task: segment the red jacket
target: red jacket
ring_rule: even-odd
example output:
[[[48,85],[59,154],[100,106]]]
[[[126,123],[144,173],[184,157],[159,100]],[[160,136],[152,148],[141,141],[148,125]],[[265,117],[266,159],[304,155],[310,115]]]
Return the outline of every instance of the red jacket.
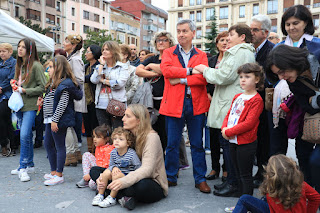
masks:
[[[305,182],[304,181],[303,185],[301,197],[299,202],[295,204],[292,208],[285,210],[282,204],[280,202],[279,204],[279,199],[269,197],[268,193],[267,196],[266,194],[268,205],[269,205],[270,213],[316,213],[320,203],[320,197],[319,193]]]
[[[192,50],[189,62],[187,66],[183,66],[184,62],[179,50],[179,46],[177,44],[176,46],[169,48],[165,50],[162,57],[162,61],[160,67],[164,77],[165,83],[163,97],[160,108],[160,114],[168,116],[180,118],[182,115],[186,85],[184,84],[171,85],[169,81],[170,78],[187,78],[187,83],[191,90],[192,101],[193,105],[193,114],[198,115],[202,114],[208,111],[210,104],[207,94],[206,86],[207,84],[206,80],[201,74],[187,75],[186,67],[190,67],[194,68],[196,65],[203,64],[208,66],[207,54],[196,48]]]
[[[227,137],[237,136],[238,145],[247,144],[254,142],[257,138],[257,133],[259,122],[259,117],[263,110],[264,105],[263,100],[259,94],[258,92],[257,94],[247,101],[241,114],[239,119],[238,124],[231,128],[226,130],[225,133]],[[236,98],[242,94],[242,93],[235,95],[235,97],[233,98],[231,106],[223,122],[221,129],[228,126],[227,125],[229,116],[232,106],[233,103]]]

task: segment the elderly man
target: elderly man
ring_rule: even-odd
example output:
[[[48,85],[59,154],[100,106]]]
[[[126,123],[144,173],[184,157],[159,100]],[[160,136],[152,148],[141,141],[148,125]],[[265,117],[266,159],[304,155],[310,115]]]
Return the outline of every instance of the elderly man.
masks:
[[[279,35],[278,34],[274,32],[270,32],[268,39],[268,40],[274,44],[276,44],[280,42]]]
[[[262,66],[265,70],[266,66],[266,62],[267,56],[274,46],[274,44],[267,40],[271,27],[271,21],[269,17],[265,15],[257,15],[252,17],[250,26],[252,34],[252,42],[256,50],[255,54],[257,63]],[[258,129],[258,144],[256,153],[258,170],[254,178],[254,186],[257,187],[262,183],[263,177],[263,172],[264,170],[262,165],[266,165],[268,160],[269,155],[270,133],[268,123],[268,112],[264,109],[260,116],[260,123]],[[265,91],[259,91],[259,93],[264,99],[265,95]],[[265,86],[268,87],[268,82],[266,79]]]
[[[130,65],[137,67],[140,63],[140,60],[138,56],[137,55],[137,49],[136,45],[132,44],[129,45],[131,51],[131,55],[129,59],[130,63]]]
[[[196,65],[203,64],[208,65],[206,54],[192,45],[192,40],[195,35],[196,25],[190,20],[180,20],[177,24],[177,37],[179,44],[165,50],[162,58],[161,67],[162,72],[165,79],[165,86],[160,109],[160,113],[166,116],[167,145],[165,163],[168,181],[169,186],[177,186],[177,174],[179,170],[179,146],[181,139],[182,130],[186,122],[188,129],[189,137],[191,145],[191,152],[193,164],[193,174],[195,181],[195,187],[205,193],[210,193],[211,189],[207,184],[205,179],[206,169],[205,153],[202,144],[202,135],[205,119],[205,112],[207,112],[209,107],[209,102],[206,91],[206,81],[201,74],[192,74],[193,69]]]

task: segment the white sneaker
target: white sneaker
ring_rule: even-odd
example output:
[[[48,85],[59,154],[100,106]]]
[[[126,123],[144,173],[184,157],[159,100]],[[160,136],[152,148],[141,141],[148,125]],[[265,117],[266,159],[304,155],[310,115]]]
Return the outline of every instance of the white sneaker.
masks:
[[[78,148],[81,148],[82,147],[82,143],[78,143]]]
[[[60,177],[56,175],[54,175],[53,178],[52,178],[48,180],[44,181],[44,185],[49,186],[56,185],[64,182],[64,177],[62,177],[64,176]]]
[[[100,194],[98,194],[93,198],[92,203],[93,206],[98,206],[100,202],[102,202],[104,198],[104,196]]]
[[[115,205],[116,205],[116,199],[112,198],[109,194],[107,197],[108,198],[106,198],[101,202],[97,205],[100,205],[98,206],[104,208],[109,207]]]
[[[33,167],[27,167],[26,169],[28,174],[29,173],[30,175],[30,173],[34,173],[35,172],[35,168]],[[18,175],[19,173],[19,168],[16,169],[12,170],[11,169],[11,174],[14,175]]]
[[[19,172],[19,177],[21,182],[25,182],[30,181],[30,177],[27,172],[27,169],[20,169]]]
[[[52,173],[48,173],[44,175],[44,179],[46,180],[50,180],[50,179],[54,178],[54,175],[50,174]]]

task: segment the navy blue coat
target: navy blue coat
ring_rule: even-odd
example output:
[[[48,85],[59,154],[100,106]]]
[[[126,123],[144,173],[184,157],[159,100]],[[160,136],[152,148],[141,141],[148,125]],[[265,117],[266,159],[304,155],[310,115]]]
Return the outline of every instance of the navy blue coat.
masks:
[[[7,97],[4,99],[9,99],[12,93],[12,89],[10,84],[10,80],[14,78],[15,73],[16,59],[15,59],[11,56],[3,65],[3,60],[0,59],[0,87],[2,87],[2,94],[0,94],[0,99],[4,98],[1,96],[5,95]]]

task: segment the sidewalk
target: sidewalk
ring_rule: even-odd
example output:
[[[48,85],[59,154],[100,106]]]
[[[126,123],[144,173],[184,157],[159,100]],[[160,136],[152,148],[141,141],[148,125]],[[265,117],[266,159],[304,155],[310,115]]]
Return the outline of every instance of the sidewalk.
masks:
[[[128,212],[128,210],[123,208],[118,204],[107,209],[91,206],[91,202],[96,193],[88,188],[78,189],[75,184],[82,176],[82,168],[80,163],[77,167],[65,167],[64,175],[65,179],[65,183],[55,186],[45,186],[43,183],[43,175],[49,171],[49,163],[46,157],[46,152],[43,146],[34,150],[34,160],[36,168],[36,173],[30,175],[31,181],[22,183],[19,179],[17,175],[11,175],[10,171],[18,166],[19,159],[19,155],[12,157],[0,157],[1,170],[0,173],[0,188],[1,212],[19,213],[24,212],[28,213],[35,212],[59,212],[63,210],[63,212],[75,212],[79,213],[86,212]],[[148,212],[152,213],[163,212],[173,213],[192,212],[206,212],[223,213],[225,207],[235,206],[238,198],[224,198],[215,196],[211,193],[207,194],[202,193],[194,187],[194,182],[192,174],[192,168],[189,169],[180,171],[180,175],[178,181],[178,186],[169,188],[169,193],[168,197],[154,204],[138,204],[133,212]],[[288,151],[288,156],[295,156],[294,146],[294,142],[290,141]],[[211,167],[211,162],[210,155],[206,155],[208,173]],[[213,185],[219,183],[221,179],[208,181],[209,186],[213,189]],[[190,148],[188,146],[187,151],[190,165],[191,163]],[[83,153],[86,149],[86,139],[83,138],[84,144],[82,148]],[[259,191],[255,190],[255,195]],[[255,174],[256,168],[253,169]]]

